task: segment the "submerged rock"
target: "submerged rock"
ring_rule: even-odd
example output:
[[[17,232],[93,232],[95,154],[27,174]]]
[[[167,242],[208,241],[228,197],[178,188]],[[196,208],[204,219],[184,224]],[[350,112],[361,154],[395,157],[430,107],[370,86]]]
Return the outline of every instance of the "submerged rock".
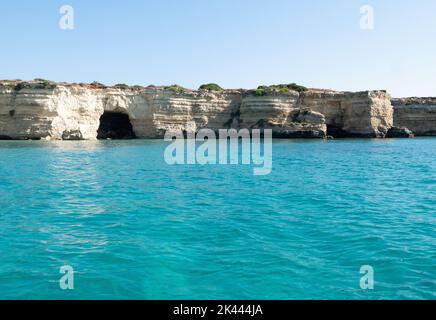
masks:
[[[415,136],[412,131],[407,128],[403,127],[391,127],[387,133],[386,138],[411,138],[415,137]]]
[[[83,136],[80,130],[65,130],[62,135],[62,140],[84,140],[83,137]]]

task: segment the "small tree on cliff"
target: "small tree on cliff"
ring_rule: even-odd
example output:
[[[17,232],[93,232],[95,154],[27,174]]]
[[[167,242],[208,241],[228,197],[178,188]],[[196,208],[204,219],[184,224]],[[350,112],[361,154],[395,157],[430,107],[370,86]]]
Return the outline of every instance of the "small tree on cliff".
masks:
[[[218,91],[224,90],[217,84],[213,83],[212,83],[208,83],[210,84],[205,84],[201,85],[199,89],[201,90]]]

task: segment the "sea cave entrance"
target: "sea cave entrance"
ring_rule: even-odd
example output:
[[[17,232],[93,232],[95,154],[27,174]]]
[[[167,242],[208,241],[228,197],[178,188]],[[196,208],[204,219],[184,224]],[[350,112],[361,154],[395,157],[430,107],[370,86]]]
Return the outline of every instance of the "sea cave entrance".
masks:
[[[135,139],[136,137],[131,123],[129,118],[127,114],[123,113],[115,112],[109,112],[105,111],[100,119],[100,125],[97,132],[97,139]]]

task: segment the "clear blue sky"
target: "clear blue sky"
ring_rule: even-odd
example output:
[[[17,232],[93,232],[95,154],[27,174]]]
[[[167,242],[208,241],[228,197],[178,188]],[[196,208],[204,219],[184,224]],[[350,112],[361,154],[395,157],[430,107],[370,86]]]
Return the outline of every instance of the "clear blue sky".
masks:
[[[308,86],[346,90],[386,89],[396,96],[436,96],[436,0],[297,0],[158,0],[152,1],[116,0],[44,0],[1,1],[0,9],[1,44],[0,57],[0,79],[30,79],[41,77],[57,81],[80,82],[91,82],[95,80],[108,84],[120,83],[149,85],[178,84],[195,89],[202,83],[215,82],[226,88],[252,88],[258,85],[295,82]],[[59,7],[65,3],[75,8],[75,30],[61,30],[59,26]],[[361,31],[359,6],[370,3],[375,8],[375,30]]]

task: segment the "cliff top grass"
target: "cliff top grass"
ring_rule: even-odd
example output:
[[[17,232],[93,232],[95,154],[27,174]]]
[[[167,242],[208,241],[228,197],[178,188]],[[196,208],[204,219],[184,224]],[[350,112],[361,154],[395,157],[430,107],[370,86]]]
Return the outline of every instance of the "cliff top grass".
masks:
[[[51,90],[56,88],[58,84],[55,82],[39,78],[38,78],[31,81],[13,80],[0,81],[0,86],[6,89],[6,90],[10,90],[14,92],[18,92],[24,89],[36,89]]]
[[[204,84],[199,87],[199,90],[218,91],[224,90],[217,84],[215,83],[210,83],[208,84]]]
[[[119,89],[124,90],[130,89],[130,86],[126,84],[122,83],[120,83],[115,85],[114,86],[114,87]]]
[[[178,94],[187,92],[189,90],[179,85],[175,85],[177,84],[169,86],[164,87],[164,89],[166,89]]]
[[[395,98],[391,100],[393,105],[396,106],[406,106],[411,107],[417,105],[417,106],[425,104],[426,105],[432,106],[436,105],[436,97],[409,97],[405,98]]]
[[[107,88],[107,86],[99,82],[95,81],[90,84],[91,88],[99,89],[103,89]]]
[[[259,96],[265,96],[272,93],[288,93],[292,91],[296,91],[300,93],[303,92],[308,91],[308,87],[307,89],[306,87],[293,83],[289,84],[284,84],[265,86],[260,86],[256,89],[253,91],[254,95]]]
[[[28,81],[18,80],[0,80],[0,88],[13,91],[14,92],[18,92],[24,89],[40,89],[51,90],[55,88],[59,85],[69,87],[77,86],[94,89],[112,89],[136,91],[140,91],[146,89],[158,89],[169,90],[176,94],[181,94],[194,93],[195,91],[176,84],[169,86],[157,86],[151,85],[147,86],[135,85],[129,85],[124,83],[120,83],[113,85],[108,85],[95,81],[91,83],[76,83],[56,82],[40,78]],[[256,89],[252,90],[241,89],[229,90],[226,91],[237,91],[246,92],[249,94],[253,94],[256,96],[265,96],[271,94],[285,94],[293,91],[304,92],[309,89],[305,87],[294,83],[289,84],[282,84],[265,86],[265,85],[260,86]],[[225,91],[222,87],[215,83],[208,83],[200,86],[198,90],[213,92]]]

